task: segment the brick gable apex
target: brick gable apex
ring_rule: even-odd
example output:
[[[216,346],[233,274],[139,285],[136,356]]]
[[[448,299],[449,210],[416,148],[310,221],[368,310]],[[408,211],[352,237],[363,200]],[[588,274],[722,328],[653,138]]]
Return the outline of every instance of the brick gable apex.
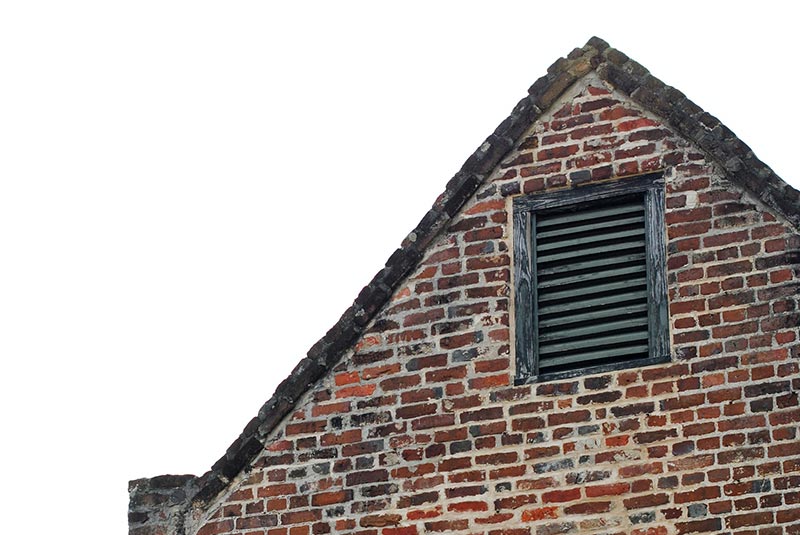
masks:
[[[725,176],[794,227],[800,227],[800,195],[755,156],[749,148],[715,118],[699,108],[678,91],[662,83],[637,63],[599,39],[593,37],[587,44],[555,62],[544,76],[534,83],[528,94],[464,164],[419,223],[336,323],[278,387],[273,395],[209,472],[197,479],[180,479],[180,491],[188,499],[183,507],[203,508],[215,502],[264,450],[264,442],[314,384],[331,373],[343,355],[359,341],[378,313],[391,303],[398,289],[419,266],[443,231],[468,219],[461,210],[497,168],[525,167],[507,159],[534,125],[558,112],[558,107],[582,79],[597,79],[656,117],[680,136],[695,145],[724,172]],[[171,487],[158,478],[132,482],[132,503],[141,495],[153,492],[167,493]]]

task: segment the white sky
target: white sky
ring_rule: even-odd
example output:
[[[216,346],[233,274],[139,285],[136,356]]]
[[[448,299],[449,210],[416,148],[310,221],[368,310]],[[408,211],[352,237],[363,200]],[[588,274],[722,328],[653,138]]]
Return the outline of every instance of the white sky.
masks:
[[[638,3],[405,2],[392,8],[376,2],[10,0],[0,3],[0,394],[4,435],[1,441],[3,532],[125,533],[128,480],[168,473],[204,473],[217,459],[310,346],[325,333],[429,207],[446,182],[554,60],[598,34],[723,121],[784,179],[799,187],[796,140],[799,119],[795,10],[769,3],[732,3],[668,2],[649,13]]]

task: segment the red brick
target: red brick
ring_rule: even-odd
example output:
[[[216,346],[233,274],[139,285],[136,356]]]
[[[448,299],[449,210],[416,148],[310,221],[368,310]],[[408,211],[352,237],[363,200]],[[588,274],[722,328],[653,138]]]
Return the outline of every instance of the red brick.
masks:
[[[576,144],[570,145],[558,146],[545,149],[542,150],[537,153],[537,160],[539,161],[563,158],[573,155],[579,151],[580,146]],[[574,138],[574,131],[573,136]]]
[[[654,507],[659,505],[663,505],[669,502],[669,496],[666,494],[660,493],[662,494],[654,494],[629,498],[623,500],[623,503],[626,508],[630,510],[639,509],[649,507]]]
[[[397,527],[387,527],[382,529],[381,532],[382,535],[417,535],[418,531],[416,526],[412,525],[413,526]]]
[[[353,494],[352,490],[348,489],[344,490],[334,491],[329,492],[319,493],[312,496],[312,500],[311,502],[313,506],[325,506],[334,504],[347,502],[352,500]]]
[[[505,373],[501,374],[474,378],[469,380],[470,388],[479,389],[492,388],[506,386],[510,384],[510,379],[509,374]]]
[[[570,515],[594,515],[609,512],[611,509],[611,502],[585,502],[572,505],[565,507],[564,510],[565,514]]]
[[[612,98],[602,98],[588,101],[581,104],[580,108],[583,113],[598,110],[604,108],[608,108],[612,106],[621,103],[617,100]]]
[[[581,498],[581,494],[580,489],[576,488],[575,489],[548,491],[542,494],[542,501],[545,503],[559,503],[573,501]]]
[[[433,309],[422,312],[413,313],[406,316],[403,321],[403,327],[413,326],[425,323],[430,323],[438,320],[444,318],[444,309]]]
[[[206,524],[198,531],[198,535],[218,535],[223,533],[232,531],[234,528],[234,521],[230,519],[226,519],[226,520],[210,522]]]
[[[335,434],[331,433],[322,435],[320,438],[320,444],[323,446],[346,444],[360,441],[362,438],[362,433],[361,429],[350,429],[352,430],[347,430],[339,434]]]
[[[520,176],[524,178],[528,177],[545,175],[557,173],[561,171],[562,163],[559,161],[528,167],[524,167],[520,169]]]
[[[336,398],[361,397],[370,396],[375,392],[376,386],[375,384],[367,384],[363,385],[359,385],[342,388],[336,391]]]
[[[523,522],[533,522],[546,519],[553,519],[557,518],[557,514],[558,508],[556,507],[551,506],[547,507],[542,507],[534,509],[529,509],[522,512],[521,518]]]
[[[695,208],[680,210],[672,210],[667,213],[665,218],[668,225],[679,223],[693,222],[707,220],[711,218],[711,207],[699,207]]]
[[[730,516],[725,519],[726,525],[729,529],[735,529],[746,526],[755,526],[767,524],[771,524],[773,521],[773,512],[754,512],[746,514]]]
[[[718,518],[710,518],[706,519],[684,522],[679,522],[675,524],[678,534],[682,535],[685,534],[699,533],[714,532],[720,532],[722,528],[722,521]]]
[[[703,235],[709,231],[711,227],[711,222],[707,221],[700,221],[691,223],[671,225],[668,228],[668,235],[671,241],[677,238],[683,238],[691,236]]]
[[[613,483],[604,485],[588,486],[585,487],[586,497],[590,498],[606,496],[616,496],[625,494],[630,491],[630,483]]]

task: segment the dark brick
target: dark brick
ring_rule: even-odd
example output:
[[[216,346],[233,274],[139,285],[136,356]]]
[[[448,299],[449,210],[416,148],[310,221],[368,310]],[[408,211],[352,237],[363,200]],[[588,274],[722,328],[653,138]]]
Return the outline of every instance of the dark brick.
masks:
[[[649,444],[654,442],[658,442],[677,437],[677,431],[674,429],[666,429],[664,430],[652,431],[648,432],[638,433],[634,435],[634,440],[639,444]]]
[[[720,518],[712,518],[704,520],[685,522],[680,522],[675,524],[678,534],[682,535],[687,534],[696,533],[719,532],[722,530],[722,522]]]
[[[639,403],[628,405],[613,407],[610,409],[612,414],[617,417],[626,417],[641,414],[647,414],[652,413],[655,409],[654,402],[645,402],[643,403]]]
[[[776,381],[778,382],[762,383],[748,386],[744,388],[745,397],[756,397],[768,395],[772,395],[789,391],[791,387],[789,381]]]

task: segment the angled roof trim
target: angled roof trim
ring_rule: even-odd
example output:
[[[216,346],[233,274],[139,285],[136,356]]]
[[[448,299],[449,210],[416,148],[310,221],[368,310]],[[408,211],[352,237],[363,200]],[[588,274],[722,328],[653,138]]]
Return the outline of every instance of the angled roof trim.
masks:
[[[424,251],[483,182],[489,173],[514,146],[523,133],[574,83],[591,71],[642,106],[662,118],[680,134],[692,141],[724,169],[729,179],[744,188],[800,229],[800,193],[782,180],[721,122],[693,103],[680,92],[657,79],[644,68],[597,37],[592,37],[584,47],[573,50],[566,58],[560,58],[530,88],[527,96],[518,103],[510,114],[466,161],[419,223],[387,261],[385,267],[375,275],[337,322],[308,352],[227,450],[206,474],[197,479],[197,491],[191,499],[193,506],[203,506],[215,499],[255,458],[263,449],[263,442],[307,390],[328,372],[357,340],[368,324],[389,300],[394,291],[419,263]]]

